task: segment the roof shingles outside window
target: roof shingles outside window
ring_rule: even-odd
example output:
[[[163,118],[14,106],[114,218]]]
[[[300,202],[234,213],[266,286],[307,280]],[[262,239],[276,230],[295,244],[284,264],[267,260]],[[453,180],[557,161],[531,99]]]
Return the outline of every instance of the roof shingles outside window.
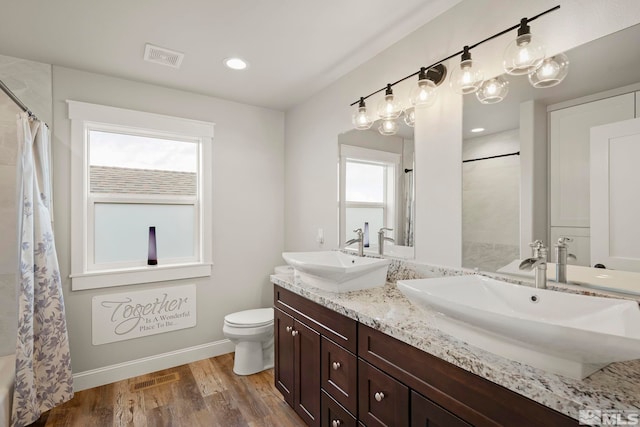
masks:
[[[195,196],[197,192],[197,174],[192,172],[181,172],[173,171],[95,166],[90,166],[90,193],[131,194],[148,194],[182,196]]]

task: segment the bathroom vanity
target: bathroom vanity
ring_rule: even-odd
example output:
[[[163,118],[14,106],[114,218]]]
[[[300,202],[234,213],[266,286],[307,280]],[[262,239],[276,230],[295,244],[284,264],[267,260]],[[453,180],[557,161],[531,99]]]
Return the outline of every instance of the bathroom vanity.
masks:
[[[287,401],[308,425],[313,426],[488,426],[542,426],[577,426],[580,409],[640,410],[640,394],[637,389],[640,378],[640,360],[613,364],[583,380],[573,380],[508,360],[468,345],[432,327],[433,316],[411,305],[391,282],[379,288],[344,294],[337,294],[301,285],[292,276],[274,275],[275,339],[275,384]]]

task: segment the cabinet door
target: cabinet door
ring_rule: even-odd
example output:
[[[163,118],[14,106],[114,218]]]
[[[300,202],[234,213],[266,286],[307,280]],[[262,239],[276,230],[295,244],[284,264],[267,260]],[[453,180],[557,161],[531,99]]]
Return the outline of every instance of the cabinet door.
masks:
[[[589,179],[590,159],[590,131],[592,127],[633,118],[635,101],[633,92],[550,112],[550,119],[550,216],[551,226],[580,227],[589,227],[590,200],[589,195],[590,183]]]
[[[286,402],[293,407],[294,403],[294,340],[292,334],[294,323],[293,318],[279,310],[275,308],[274,313],[274,335],[275,345],[274,374],[275,386],[282,394]]]
[[[472,426],[443,408],[417,393],[413,391],[411,393],[411,427],[469,427]]]
[[[320,427],[320,353],[321,349],[320,338],[320,334],[299,321],[295,320],[292,333],[294,338],[295,372],[294,391],[295,395],[294,400],[294,409],[307,425],[313,427]]]
[[[358,362],[359,372],[359,419],[368,427],[384,426],[395,427],[409,427],[409,390],[406,386],[361,359]]]
[[[338,402],[353,414],[357,414],[357,360],[356,356],[325,337],[322,337],[321,373],[322,383],[322,388],[334,398]]]
[[[591,225],[591,264],[600,263],[611,269],[640,272],[640,226],[638,222],[640,215],[640,200],[638,196],[638,185],[640,181],[640,169],[637,162],[640,157],[640,118],[593,128],[591,134],[591,153],[593,157],[591,167],[591,206],[592,210]]]

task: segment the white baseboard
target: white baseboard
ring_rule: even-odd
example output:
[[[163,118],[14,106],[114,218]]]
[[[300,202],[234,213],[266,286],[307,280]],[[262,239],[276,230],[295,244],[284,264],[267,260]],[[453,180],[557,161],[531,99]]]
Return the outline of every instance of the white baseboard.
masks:
[[[77,373],[73,375],[75,392],[87,389],[133,377],[157,371],[232,352],[235,350],[234,344],[227,339],[217,341],[148,357],[125,362],[83,372]]]

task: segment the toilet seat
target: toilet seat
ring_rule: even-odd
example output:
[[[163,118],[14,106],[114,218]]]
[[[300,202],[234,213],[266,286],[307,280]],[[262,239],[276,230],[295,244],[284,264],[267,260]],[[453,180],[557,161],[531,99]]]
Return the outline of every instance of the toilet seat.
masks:
[[[254,328],[273,324],[274,320],[274,315],[273,308],[264,308],[260,309],[253,309],[229,314],[224,317],[224,321],[225,325],[237,328]]]

